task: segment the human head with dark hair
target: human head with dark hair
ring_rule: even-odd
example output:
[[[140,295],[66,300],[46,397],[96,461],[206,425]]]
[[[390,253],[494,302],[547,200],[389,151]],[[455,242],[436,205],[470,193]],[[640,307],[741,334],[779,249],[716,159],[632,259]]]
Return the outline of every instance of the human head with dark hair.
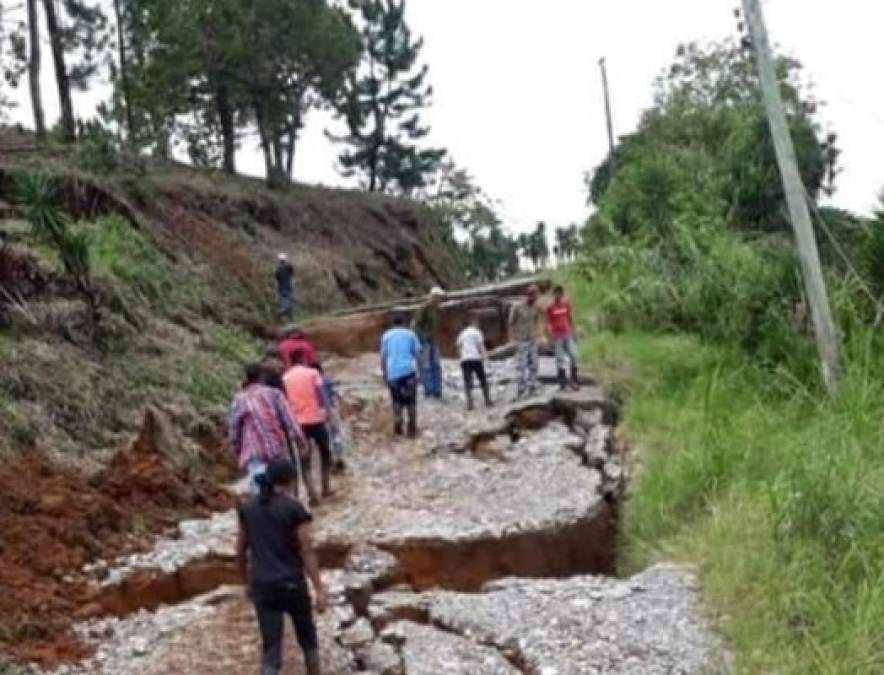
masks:
[[[397,327],[401,327],[405,325],[406,321],[404,314],[398,311],[392,318],[392,322],[393,326]]]
[[[564,287],[561,285],[556,285],[553,290],[554,297],[557,301],[562,299],[564,295]]]
[[[529,286],[526,292],[526,300],[530,306],[536,303],[540,295],[539,286],[531,284],[533,285]]]
[[[257,362],[252,362],[245,365],[244,370],[244,386],[249,386],[261,383],[264,375],[264,368],[262,364]]]
[[[276,488],[283,488],[292,484],[296,477],[297,473],[295,466],[289,459],[279,458],[270,461],[267,465],[266,471],[255,479],[259,487],[259,496],[261,504],[267,504]]]

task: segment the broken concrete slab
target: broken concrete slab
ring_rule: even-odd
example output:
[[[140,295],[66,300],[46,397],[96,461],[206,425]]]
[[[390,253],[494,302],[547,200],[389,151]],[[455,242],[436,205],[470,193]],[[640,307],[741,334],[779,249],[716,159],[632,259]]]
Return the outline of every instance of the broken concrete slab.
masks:
[[[408,622],[401,622],[388,627],[383,634],[383,640],[398,647],[402,659],[403,675],[519,675],[521,671],[512,666],[502,654],[494,648],[481,645],[455,634]]]
[[[572,577],[568,579],[506,579],[487,584],[480,593],[467,594],[439,591],[413,595],[413,606],[428,613],[428,621],[419,636],[425,655],[440,651],[454,633],[477,646],[492,646],[498,654],[507,654],[509,663],[519,664],[519,672],[583,675],[588,673],[668,675],[674,673],[693,675],[726,671],[722,641],[710,632],[698,612],[695,573],[691,568],[663,564],[625,581],[602,577]],[[373,605],[383,605],[386,601],[382,593],[373,600]],[[401,594],[395,600],[401,607],[405,602]]]

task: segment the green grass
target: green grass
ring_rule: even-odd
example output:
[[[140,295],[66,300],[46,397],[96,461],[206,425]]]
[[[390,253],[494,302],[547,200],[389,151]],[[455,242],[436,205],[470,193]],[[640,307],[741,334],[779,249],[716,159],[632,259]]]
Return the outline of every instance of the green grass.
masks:
[[[627,403],[623,433],[633,449],[638,473],[624,511],[622,534],[622,572],[631,573],[659,561],[672,560],[698,564],[707,607],[736,652],[739,673],[871,674],[884,672],[884,355],[877,338],[848,344],[848,370],[842,393],[832,401],[803,386],[785,372],[761,368],[740,350],[705,344],[689,336],[602,333],[594,330],[597,305],[588,286],[572,279],[570,287],[584,325],[583,351],[587,364],[623,391]]]

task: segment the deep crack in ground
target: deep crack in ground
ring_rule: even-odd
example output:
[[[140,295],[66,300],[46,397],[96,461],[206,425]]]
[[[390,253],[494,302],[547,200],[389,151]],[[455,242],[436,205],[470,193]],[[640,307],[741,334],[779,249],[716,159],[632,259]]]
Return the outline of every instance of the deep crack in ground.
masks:
[[[599,389],[563,396],[550,389],[531,403],[466,414],[456,393],[444,404],[423,404],[421,438],[413,442],[394,440],[375,358],[365,357],[331,364],[350,412],[349,470],[338,498],[317,510],[316,538],[334,606],[320,621],[327,672],[428,675],[512,672],[548,675],[584,672],[625,672],[610,651],[625,620],[613,610],[618,603],[640,601],[643,589],[603,577],[616,571],[617,515],[627,476],[614,434],[618,407]],[[93,660],[55,672],[65,674],[115,675],[190,672],[236,674],[253,670],[257,661],[257,632],[241,590],[230,590],[238,580],[232,556],[235,521],[220,515],[212,521],[184,523],[178,545],[157,546],[166,555],[152,568],[150,556],[108,564],[104,588],[95,597],[90,611],[118,617],[88,621],[78,630],[97,650]],[[631,652],[663,653],[642,672],[694,672],[718,646],[693,613],[692,575],[686,570],[660,576],[663,619],[673,627],[670,651],[650,638],[649,648],[633,624],[622,636],[626,668]],[[520,601],[535,594],[538,607],[547,605],[540,600],[562,594],[561,612],[542,626],[529,626],[523,640],[494,627],[497,615],[520,617]],[[586,630],[599,632],[599,670],[587,670],[586,653],[561,647],[550,657],[546,647],[589,635]],[[494,364],[497,398],[505,395],[510,364]],[[447,364],[449,392],[460,391],[453,364]],[[453,607],[478,603],[459,618]],[[598,614],[588,628],[584,616],[589,609]],[[400,604],[395,610],[383,604],[391,597]],[[395,643],[395,659],[387,648]]]

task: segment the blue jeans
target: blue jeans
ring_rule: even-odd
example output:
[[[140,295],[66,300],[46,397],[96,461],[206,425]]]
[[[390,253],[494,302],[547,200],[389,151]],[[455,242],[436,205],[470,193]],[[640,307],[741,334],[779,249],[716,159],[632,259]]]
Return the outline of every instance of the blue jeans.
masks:
[[[423,382],[425,397],[442,399],[442,373],[439,348],[433,341],[422,339],[421,344],[422,349],[421,354],[421,374]]]

